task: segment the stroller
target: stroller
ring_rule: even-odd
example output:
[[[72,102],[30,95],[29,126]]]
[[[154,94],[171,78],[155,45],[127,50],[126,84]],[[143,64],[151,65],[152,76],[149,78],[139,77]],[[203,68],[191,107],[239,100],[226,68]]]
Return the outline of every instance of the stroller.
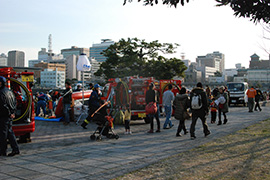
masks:
[[[107,106],[105,106],[109,103],[104,103],[92,116],[92,121],[96,123],[98,126],[94,133],[90,136],[90,139],[93,140],[101,140],[103,135],[110,139],[119,139],[119,135],[118,135],[114,132],[112,128],[113,128],[113,118],[109,115],[107,115]],[[95,135],[98,134],[97,136]]]

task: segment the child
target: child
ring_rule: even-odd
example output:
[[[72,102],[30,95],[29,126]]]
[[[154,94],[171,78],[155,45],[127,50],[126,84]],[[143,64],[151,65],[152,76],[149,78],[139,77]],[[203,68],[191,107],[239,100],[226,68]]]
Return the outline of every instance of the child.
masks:
[[[215,102],[215,98],[213,98],[211,104],[210,103],[211,111],[211,124],[214,124],[216,120],[217,112],[217,108]]]
[[[131,113],[128,103],[125,107],[124,116],[125,114],[125,134],[132,134],[131,130],[130,132],[130,127]]]

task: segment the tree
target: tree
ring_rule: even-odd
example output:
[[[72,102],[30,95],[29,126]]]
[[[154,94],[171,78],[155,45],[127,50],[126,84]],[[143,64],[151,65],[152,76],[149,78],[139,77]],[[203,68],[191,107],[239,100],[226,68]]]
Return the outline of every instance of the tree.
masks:
[[[219,71],[217,71],[214,73],[215,77],[222,77],[222,73]]]
[[[266,23],[270,23],[270,4],[269,0],[214,0],[217,2],[217,6],[230,6],[234,12],[234,15],[238,17],[251,18],[249,19],[255,23],[262,21]],[[176,8],[178,4],[180,4],[184,7],[185,3],[189,3],[189,0],[162,0],[162,4],[167,5],[173,6]],[[149,5],[153,6],[154,4],[158,4],[159,1],[161,1],[161,0],[143,0],[144,5]],[[124,0],[124,5],[125,5],[127,1],[132,3],[132,0]],[[138,2],[141,2],[142,0],[138,0]]]
[[[179,46],[178,44],[160,43],[156,40],[148,43],[144,40],[140,40],[137,38],[128,38],[127,40],[123,39],[117,42],[112,45],[102,53],[108,59],[102,63],[99,69],[95,74],[97,76],[103,76],[105,79],[137,75],[147,77],[152,76],[158,79],[170,79],[175,76],[184,76],[184,72],[186,68],[181,60],[176,58],[166,58],[159,54],[171,54],[175,53],[175,49]]]

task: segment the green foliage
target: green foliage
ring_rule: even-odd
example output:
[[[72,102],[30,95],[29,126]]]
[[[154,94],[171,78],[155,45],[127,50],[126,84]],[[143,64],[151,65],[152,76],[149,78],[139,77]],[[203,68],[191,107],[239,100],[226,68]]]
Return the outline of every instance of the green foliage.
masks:
[[[217,71],[214,73],[215,77],[222,77],[222,73],[219,71]]]
[[[249,19],[255,23],[262,21],[266,23],[270,23],[270,4],[269,0],[214,0],[218,3],[217,6],[230,6],[234,12],[234,15],[238,17],[251,18]],[[160,0],[164,5],[168,5],[176,7],[179,3],[183,6],[190,1],[188,0]],[[143,0],[144,5],[149,5],[153,6],[154,4],[158,4],[159,0]],[[124,0],[124,5],[125,5],[127,1],[132,3],[132,0]],[[138,2],[141,2],[142,0],[138,0]]]
[[[102,63],[99,70],[94,74],[97,76],[103,76],[105,79],[137,75],[147,77],[153,76],[157,79],[170,79],[176,76],[184,76],[184,72],[186,68],[181,60],[176,58],[166,58],[159,54],[171,54],[175,53],[175,49],[179,46],[178,44],[160,43],[156,40],[148,43],[144,40],[140,40],[137,38],[129,38],[126,40],[122,39],[109,47],[109,48],[101,53],[107,58],[106,62]]]

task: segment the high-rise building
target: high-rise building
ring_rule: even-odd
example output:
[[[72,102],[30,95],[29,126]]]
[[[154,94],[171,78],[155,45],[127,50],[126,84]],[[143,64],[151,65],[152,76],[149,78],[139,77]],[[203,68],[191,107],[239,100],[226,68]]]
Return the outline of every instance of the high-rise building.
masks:
[[[191,64],[191,61],[187,59],[183,59],[185,60],[182,60],[187,68],[188,69]]]
[[[0,66],[7,66],[8,62],[7,64],[8,60],[8,58],[7,57],[3,52],[0,56]]]
[[[101,40],[102,42],[98,44],[93,44],[91,48],[90,46],[90,56],[91,60],[93,58],[98,62],[102,62],[106,61],[106,57],[101,54],[103,51],[107,49],[110,45],[115,44],[113,43],[115,42],[110,39],[103,39]]]
[[[51,69],[43,69],[45,70],[41,72],[40,82],[42,87],[60,88],[64,88],[65,86],[65,71],[59,71],[57,67],[55,70]]]
[[[216,71],[218,71],[222,73],[224,71],[225,67],[225,61],[224,54],[221,53],[217,51],[215,51],[215,52],[207,54],[206,56],[199,56],[196,58],[196,62],[197,62],[199,67],[204,66],[211,67],[216,69]]]
[[[9,51],[8,54],[8,66],[13,67],[24,67],[25,65],[24,66],[25,62],[25,53],[21,51],[13,50],[15,51]]]
[[[63,54],[63,58],[66,58],[72,55],[80,56],[78,55],[82,54],[86,54],[88,58],[89,56],[89,49],[87,48],[79,48],[75,46],[71,46],[73,47],[66,49],[62,49],[61,52],[62,56]]]
[[[49,63],[44,62],[40,62],[40,63],[34,65],[34,67],[38,67],[42,69],[43,72],[46,69],[53,69],[51,70],[56,71],[57,68],[59,72],[60,71],[64,71],[65,73],[66,69],[66,65],[65,64]],[[40,71],[36,71],[38,72],[33,72],[35,73],[35,77],[38,78],[40,78]]]
[[[220,51],[213,51],[215,52],[208,54],[220,59],[220,70],[218,70],[222,73],[224,71],[225,67],[225,55],[224,54],[219,52]]]
[[[76,67],[78,60],[78,56],[74,55],[71,55],[67,57],[65,62],[66,66],[66,79],[72,80],[73,79],[78,79],[76,80],[81,81],[81,72],[76,70],[78,69]]]

